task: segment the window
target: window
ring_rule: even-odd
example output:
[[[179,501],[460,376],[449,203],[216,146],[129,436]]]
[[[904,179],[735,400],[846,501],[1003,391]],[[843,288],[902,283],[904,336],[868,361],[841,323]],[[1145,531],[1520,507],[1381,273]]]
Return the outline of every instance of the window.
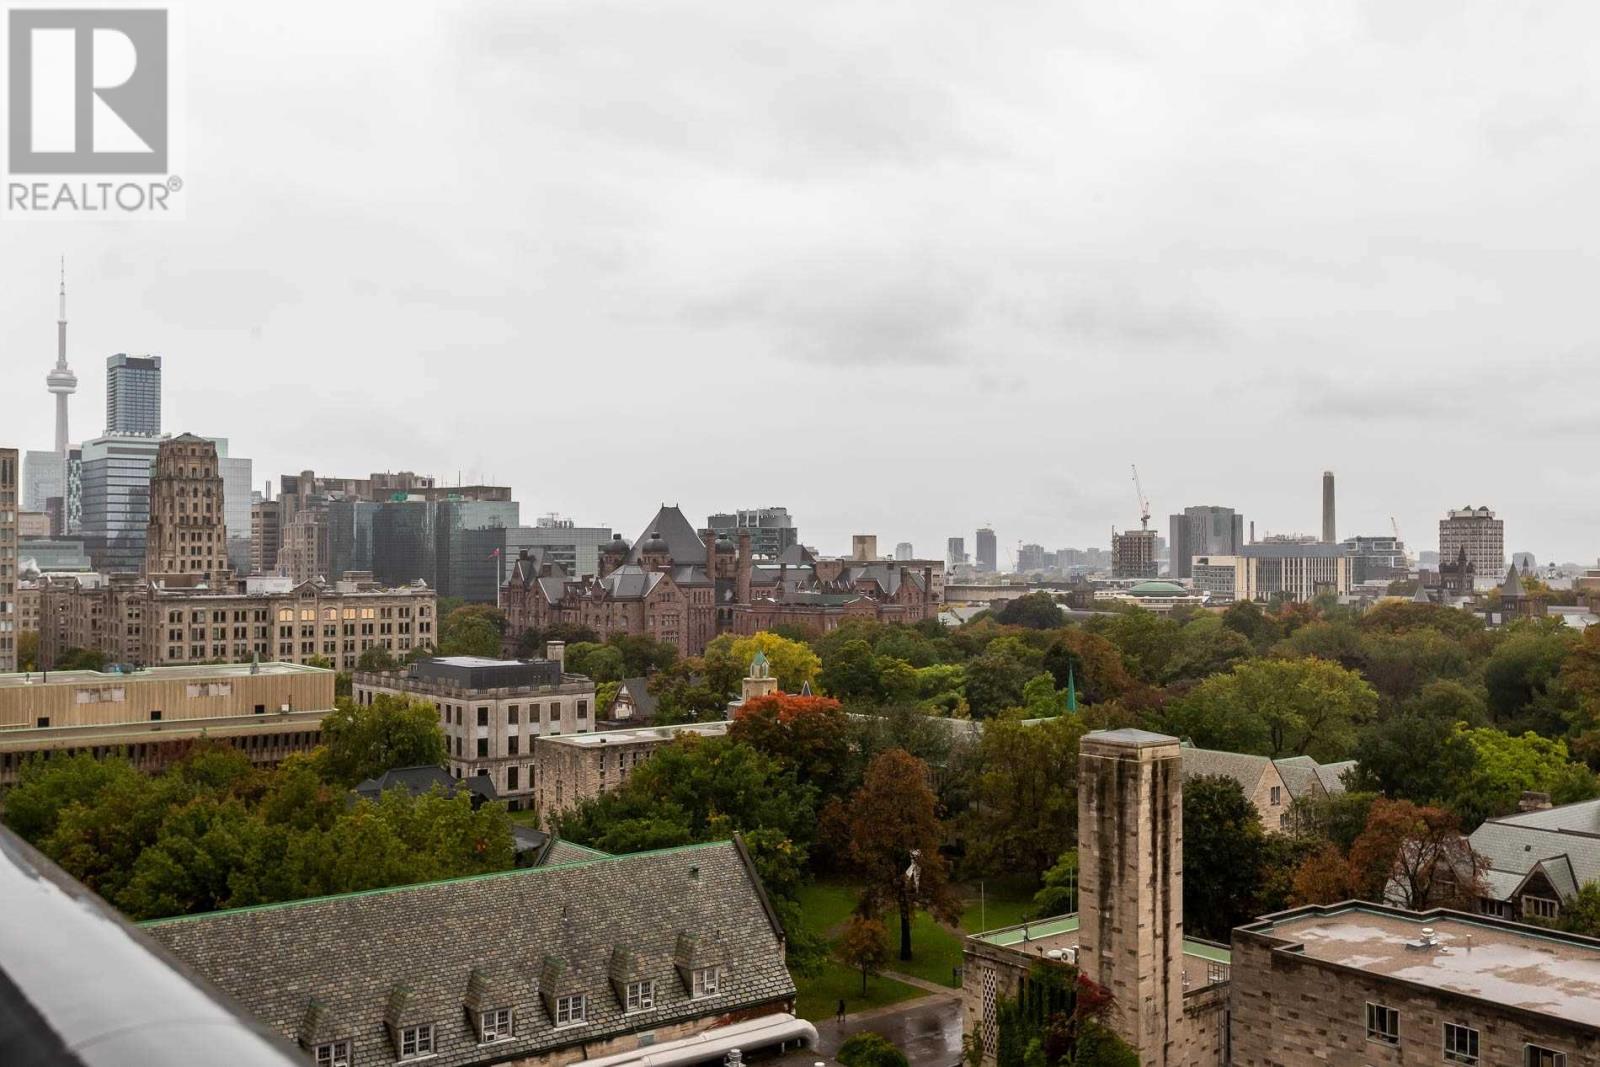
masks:
[[[519,789],[519,769],[515,766],[510,766],[506,772],[506,786],[509,791],[515,791]]]
[[[518,705],[510,705],[508,708],[508,725],[519,725],[519,709]]]
[[[1398,1012],[1392,1008],[1368,1002],[1366,1006],[1366,1035],[1369,1040],[1378,1040],[1397,1045],[1399,1038]]]
[[[1270,789],[1270,804],[1277,807],[1281,802],[1282,787],[1273,785]]]
[[[1478,1060],[1479,1034],[1476,1029],[1459,1024],[1445,1023],[1443,1027],[1444,1056],[1446,1060],[1468,1064],[1476,1064]]]
[[[477,741],[477,757],[484,758],[489,755],[488,747],[490,741],[486,738],[479,738]]]
[[[519,755],[519,737],[515,735],[507,737],[507,755]]]
[[[150,721],[161,721],[162,717],[162,710],[154,709],[149,712],[149,717]]]
[[[512,1024],[512,1014],[509,1007],[482,1012],[480,1018],[480,1032],[482,1042],[488,1042],[508,1038],[513,1035]]]
[[[1552,920],[1556,918],[1559,912],[1559,901],[1551,899],[1533,896],[1523,896],[1522,901],[1524,916],[1539,919]]]
[[[585,996],[581,994],[556,997],[556,1026],[582,1023],[585,1018]]]
[[[434,1053],[433,1027],[430,1023],[401,1029],[400,1058],[407,1058],[428,1055]]]
[[[340,1040],[317,1045],[314,1051],[316,1067],[347,1067],[350,1063],[350,1042],[346,1040]]]
[[[1524,1047],[1524,1055],[1523,1059],[1524,1067],[1566,1067],[1566,1053],[1527,1043]]]
[[[696,968],[692,974],[692,996],[697,997],[716,995],[719,991],[719,969],[715,967]]]
[[[655,984],[653,980],[628,983],[626,987],[626,1002],[625,1006],[627,1011],[639,1011],[651,1009],[654,1005]]]
[[[488,723],[489,708],[480,706],[477,710],[477,725],[486,727]]]

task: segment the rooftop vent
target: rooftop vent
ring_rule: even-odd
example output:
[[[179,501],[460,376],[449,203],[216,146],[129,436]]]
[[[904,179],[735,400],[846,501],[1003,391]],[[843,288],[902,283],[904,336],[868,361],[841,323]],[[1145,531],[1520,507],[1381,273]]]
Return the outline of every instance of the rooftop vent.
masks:
[[[1406,942],[1407,949],[1424,950],[1432,949],[1439,946],[1439,941],[1433,927],[1422,927],[1419,938],[1415,940]]]

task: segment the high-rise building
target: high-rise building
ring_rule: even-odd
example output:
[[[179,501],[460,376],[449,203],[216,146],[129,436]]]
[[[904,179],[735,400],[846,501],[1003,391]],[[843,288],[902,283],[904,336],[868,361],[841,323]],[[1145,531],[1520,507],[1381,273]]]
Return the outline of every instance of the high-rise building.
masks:
[[[1112,532],[1112,572],[1114,578],[1140,579],[1157,577],[1159,573],[1156,554],[1156,532],[1146,529]]]
[[[946,565],[949,570],[966,564],[968,560],[964,545],[964,537],[952,537],[947,539]]]
[[[78,380],[67,364],[67,325],[64,262],[63,258],[59,294],[58,331],[58,351],[56,364],[47,376],[47,389],[55,398],[55,432],[54,451],[57,456],[65,457],[70,445],[68,418],[68,398],[76,391]]]
[[[1335,481],[1333,472],[1324,470],[1322,486],[1322,543],[1332,544],[1336,542],[1335,495]]]
[[[726,536],[736,544],[741,533],[748,532],[751,537],[752,550],[755,558],[776,559],[787,549],[799,544],[798,530],[786,507],[764,507],[710,515],[706,526],[719,536]]]
[[[133,357],[122,353],[107,358],[107,409],[106,436],[121,435],[158,435],[161,431],[161,357]]]
[[[852,536],[851,559],[857,561],[870,561],[878,558],[877,541],[876,534],[857,534]]]
[[[1230,556],[1236,554],[1245,544],[1243,517],[1231,508],[1216,506],[1192,506],[1184,509],[1183,513],[1170,515],[1170,556],[1169,575],[1174,578],[1192,578],[1192,558],[1203,556]]]
[[[96,570],[108,572],[139,572],[145,561],[145,546],[149,515],[149,490],[152,467],[161,444],[157,437],[142,435],[106,435],[82,444],[82,532],[87,550]]]
[[[896,544],[895,553],[895,561],[908,561],[914,558],[914,549],[912,543],[908,542],[900,542]]]
[[[267,574],[273,572],[276,568],[281,539],[281,530],[279,522],[279,500],[262,500],[253,503],[251,508],[249,574]]]
[[[231,567],[238,573],[245,573],[250,563],[251,508],[253,501],[253,462],[248,458],[230,455],[228,439],[219,437],[208,438],[216,447],[218,459],[218,470],[223,482],[224,496],[224,519],[229,540],[227,549]]]
[[[1017,573],[1025,574],[1043,571],[1045,567],[1045,551],[1040,544],[1025,544],[1019,547],[1016,567]]]
[[[1350,579],[1352,584],[1383,580],[1391,581],[1406,578],[1410,568],[1403,542],[1393,535],[1347,537],[1341,544],[1350,563]]]
[[[605,527],[580,527],[571,519],[555,514],[548,514],[540,517],[533,527],[519,526],[507,531],[506,559],[515,560],[523,550],[538,554],[542,561],[561,568],[567,576],[575,578],[599,573],[599,552],[612,538],[612,529]]]
[[[19,457],[16,449],[0,448],[0,673],[17,670],[18,606],[18,513]]]
[[[1504,522],[1488,507],[1469,506],[1449,512],[1439,525],[1439,555],[1441,560],[1449,561],[1457,559],[1459,552],[1464,550],[1468,561],[1472,565],[1478,584],[1486,586],[1498,582],[1504,575],[1506,568],[1504,541]]]
[[[224,514],[224,482],[218,466],[218,447],[211,441],[186,433],[160,443],[149,485],[149,521],[145,549],[145,572],[150,579],[175,584],[205,583],[216,587],[231,578]]]
[[[997,572],[997,542],[994,530],[989,527],[981,527],[976,532],[976,569],[981,572],[992,573]]]

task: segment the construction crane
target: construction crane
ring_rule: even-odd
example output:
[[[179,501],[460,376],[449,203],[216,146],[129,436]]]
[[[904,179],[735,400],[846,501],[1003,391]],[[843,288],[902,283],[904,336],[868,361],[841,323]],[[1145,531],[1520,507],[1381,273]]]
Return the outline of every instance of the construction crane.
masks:
[[[1136,465],[1132,465],[1132,477],[1136,490],[1136,494],[1140,510],[1141,528],[1147,530],[1150,517],[1150,506],[1148,500],[1143,492]]]

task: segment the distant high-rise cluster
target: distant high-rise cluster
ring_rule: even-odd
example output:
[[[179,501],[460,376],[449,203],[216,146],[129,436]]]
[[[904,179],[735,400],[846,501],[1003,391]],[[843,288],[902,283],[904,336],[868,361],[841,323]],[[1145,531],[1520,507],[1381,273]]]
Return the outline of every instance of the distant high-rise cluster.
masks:
[[[1181,513],[1170,515],[1170,576],[1174,578],[1192,578],[1192,560],[1196,557],[1227,556],[1235,555],[1245,546],[1244,517],[1231,508],[1218,506],[1190,506]]]
[[[987,527],[982,527],[976,531],[976,568],[979,572],[988,573],[993,573],[997,571],[997,544],[994,529]]]
[[[706,526],[720,536],[724,535],[736,541],[741,533],[748,532],[751,537],[752,549],[756,558],[777,559],[789,548],[799,544],[798,530],[786,507],[763,507],[709,515]]]

